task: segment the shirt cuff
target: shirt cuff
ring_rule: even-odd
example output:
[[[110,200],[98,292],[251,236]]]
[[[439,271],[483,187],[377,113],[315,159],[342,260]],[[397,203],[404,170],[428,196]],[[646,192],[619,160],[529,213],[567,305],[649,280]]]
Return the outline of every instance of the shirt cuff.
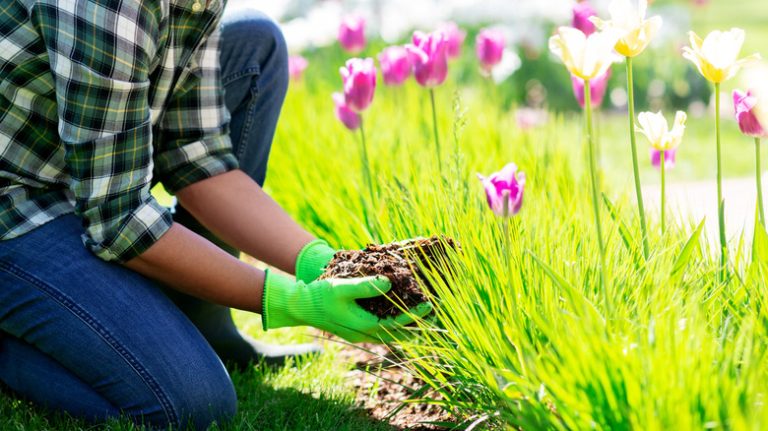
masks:
[[[173,194],[187,186],[210,177],[221,174],[239,167],[238,162],[232,151],[231,142],[228,135],[220,135],[211,138],[193,142],[158,155],[157,161],[160,172],[160,178],[164,186],[169,193]]]
[[[141,254],[157,241],[163,234],[169,230],[172,224],[172,217],[169,210],[158,203],[155,198],[151,197],[127,215],[117,231],[102,242],[97,242],[87,233],[83,235],[83,240],[86,247],[98,257],[107,261],[125,262]]]

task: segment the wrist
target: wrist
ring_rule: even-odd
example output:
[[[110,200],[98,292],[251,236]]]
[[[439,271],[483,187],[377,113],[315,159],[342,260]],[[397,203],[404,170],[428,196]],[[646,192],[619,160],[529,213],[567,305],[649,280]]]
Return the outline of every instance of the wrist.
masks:
[[[330,247],[327,242],[321,239],[315,239],[304,246],[299,253],[296,260],[296,279],[307,283],[316,280],[323,272],[327,264],[330,262],[337,250]]]
[[[265,273],[265,278],[263,298],[262,325],[265,330],[285,327],[309,325],[319,313],[314,296],[306,284],[300,281],[295,281],[291,278],[267,269]]]

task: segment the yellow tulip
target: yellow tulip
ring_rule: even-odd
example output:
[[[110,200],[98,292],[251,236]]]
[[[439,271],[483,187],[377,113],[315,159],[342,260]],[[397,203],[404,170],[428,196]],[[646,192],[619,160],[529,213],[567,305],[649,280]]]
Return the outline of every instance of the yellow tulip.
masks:
[[[754,54],[741,59],[737,59],[744,41],[745,31],[736,27],[728,31],[713,31],[703,40],[693,32],[689,32],[691,47],[683,47],[683,57],[693,62],[704,77],[712,83],[720,83],[733,77],[743,65],[760,59],[760,54]]]
[[[667,151],[672,150],[678,147],[682,140],[685,128],[687,117],[686,113],[682,111],[677,111],[674,122],[673,129],[669,130],[667,121],[661,112],[654,113],[650,112],[643,112],[638,115],[638,123],[639,132],[647,137],[652,147],[659,151]]]
[[[603,74],[616,59],[613,49],[620,34],[612,30],[596,32],[587,36],[580,30],[569,27],[559,27],[556,34],[549,39],[549,48],[552,53],[561,59],[571,74],[585,80],[591,80]]]
[[[647,8],[647,0],[638,0],[638,7],[634,8],[630,0],[613,0],[608,8],[612,20],[604,21],[594,16],[590,19],[599,29],[614,29],[620,32],[621,36],[615,46],[615,50],[624,57],[634,57],[644,51],[661,26],[663,20],[658,15],[645,19]]]

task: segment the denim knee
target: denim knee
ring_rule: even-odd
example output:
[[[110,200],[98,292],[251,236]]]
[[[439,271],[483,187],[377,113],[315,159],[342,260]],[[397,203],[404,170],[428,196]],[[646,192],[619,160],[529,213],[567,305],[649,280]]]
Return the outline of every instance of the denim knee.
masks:
[[[182,382],[170,391],[171,402],[177,409],[179,416],[179,429],[205,430],[215,422],[220,425],[231,420],[237,412],[237,399],[233,384],[229,378],[221,378],[221,373],[216,373],[216,376],[201,376],[198,380]]]
[[[257,10],[245,7],[226,11],[222,19],[222,38],[221,47],[223,52],[222,77],[225,85],[234,78],[245,73],[249,69],[256,69],[256,74],[261,76],[270,75],[276,86],[287,90],[288,80],[288,55],[286,43],[282,32],[277,24],[267,16]],[[227,55],[229,51],[237,55]]]

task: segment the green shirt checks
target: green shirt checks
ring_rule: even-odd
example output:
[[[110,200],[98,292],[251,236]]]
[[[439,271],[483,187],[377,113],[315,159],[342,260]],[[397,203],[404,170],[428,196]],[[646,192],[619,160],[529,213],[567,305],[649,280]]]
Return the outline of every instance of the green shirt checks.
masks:
[[[159,180],[172,194],[187,185],[238,167],[228,135],[229,115],[224,105],[218,60],[219,20],[224,4],[217,0],[151,0],[0,0],[0,241],[17,237],[63,214],[74,212],[83,220],[85,246],[102,259],[123,262],[142,253],[168,230],[172,222],[170,213],[151,196],[150,187]]]

